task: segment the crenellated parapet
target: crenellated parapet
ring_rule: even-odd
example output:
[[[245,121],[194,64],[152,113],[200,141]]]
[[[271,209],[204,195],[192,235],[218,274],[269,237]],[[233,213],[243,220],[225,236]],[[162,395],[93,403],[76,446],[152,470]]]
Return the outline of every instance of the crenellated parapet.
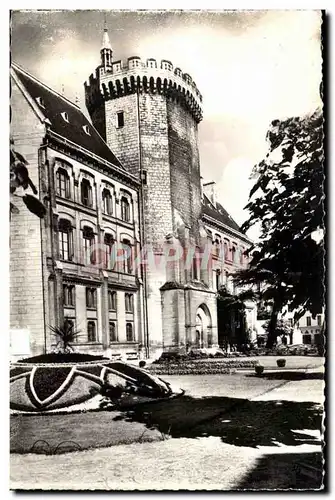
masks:
[[[156,59],[150,58],[143,62],[140,57],[134,56],[128,58],[126,62],[120,60],[112,62],[112,67],[106,71],[104,67],[98,67],[95,74],[90,76],[89,81],[85,83],[86,104],[89,111],[95,107],[99,101],[115,99],[127,95],[135,93],[141,93],[162,94],[182,104],[192,115],[197,123],[202,120],[202,96],[193,80],[189,74],[185,73],[178,67],[174,68],[172,62],[165,60],[157,61]]]

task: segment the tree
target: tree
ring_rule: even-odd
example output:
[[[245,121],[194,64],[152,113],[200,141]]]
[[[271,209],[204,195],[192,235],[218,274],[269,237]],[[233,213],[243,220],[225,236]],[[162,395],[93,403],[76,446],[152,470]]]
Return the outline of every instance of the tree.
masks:
[[[63,325],[59,327],[55,327],[51,326],[49,327],[51,331],[53,336],[55,336],[58,340],[55,351],[60,354],[65,354],[75,352],[71,344],[75,342],[80,335],[80,330],[75,330],[73,324],[65,320]]]
[[[251,291],[243,291],[237,294],[231,294],[224,285],[219,290],[217,294],[218,329],[222,341],[234,343],[240,346],[248,344],[250,340],[246,322],[246,316],[245,312],[246,308],[245,302],[248,300],[253,300],[255,294]]]
[[[17,196],[21,197],[29,211],[41,218],[45,217],[46,210],[45,206],[40,201],[37,197],[26,193],[22,196],[16,194],[16,190],[21,187],[22,187],[24,191],[30,187],[34,194],[36,195],[38,191],[30,178],[27,166],[28,164],[27,160],[18,152],[14,148],[13,142],[11,143],[10,152],[10,194],[13,196]],[[10,205],[10,213],[19,213],[19,210],[11,200]]]
[[[250,215],[248,220],[243,224],[242,229],[247,230],[255,224],[259,225],[261,234],[258,242],[247,252],[252,254],[249,268],[236,273],[234,280],[236,284],[252,286],[261,284],[260,295],[261,299],[272,304],[272,309],[267,347],[272,347],[276,340],[276,326],[279,313],[286,304],[296,310],[295,319],[299,319],[306,311],[310,311],[313,317],[322,310],[324,302],[324,248],[323,241],[324,219],[324,195],[323,188],[324,178],[323,163],[324,159],[323,144],[323,119],[321,111],[317,110],[312,115],[301,118],[291,118],[282,121],[274,120],[267,134],[269,145],[269,151],[266,156],[254,169],[256,181],[250,192],[247,208]]]

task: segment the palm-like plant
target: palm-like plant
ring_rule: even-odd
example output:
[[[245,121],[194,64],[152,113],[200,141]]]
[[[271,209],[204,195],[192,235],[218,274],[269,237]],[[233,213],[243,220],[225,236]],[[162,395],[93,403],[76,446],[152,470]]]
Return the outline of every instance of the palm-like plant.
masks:
[[[55,351],[56,352],[64,354],[74,352],[74,350],[71,344],[77,340],[80,335],[80,330],[75,330],[74,325],[65,320],[64,325],[59,327],[49,326],[50,330],[52,331],[52,335],[59,339],[56,346]]]

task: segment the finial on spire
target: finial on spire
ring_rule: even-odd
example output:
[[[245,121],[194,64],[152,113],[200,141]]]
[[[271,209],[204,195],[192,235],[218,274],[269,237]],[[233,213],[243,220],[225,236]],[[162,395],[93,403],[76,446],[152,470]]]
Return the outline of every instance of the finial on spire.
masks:
[[[112,50],[111,44],[110,43],[108,31],[107,25],[106,12],[104,14],[104,27],[103,40],[101,49],[108,49]]]
[[[112,55],[113,53],[109,38],[107,24],[106,15],[106,11],[104,14],[104,29],[102,45],[100,52],[101,56],[101,65],[104,69],[104,71],[111,70],[112,66]]]

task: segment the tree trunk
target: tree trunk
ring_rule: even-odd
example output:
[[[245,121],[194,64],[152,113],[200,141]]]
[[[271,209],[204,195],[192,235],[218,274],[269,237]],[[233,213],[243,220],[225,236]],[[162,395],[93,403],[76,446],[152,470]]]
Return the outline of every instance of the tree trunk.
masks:
[[[272,348],[276,343],[277,339],[276,330],[277,328],[278,310],[275,303],[272,310],[268,330],[268,336],[266,346],[266,348]]]

